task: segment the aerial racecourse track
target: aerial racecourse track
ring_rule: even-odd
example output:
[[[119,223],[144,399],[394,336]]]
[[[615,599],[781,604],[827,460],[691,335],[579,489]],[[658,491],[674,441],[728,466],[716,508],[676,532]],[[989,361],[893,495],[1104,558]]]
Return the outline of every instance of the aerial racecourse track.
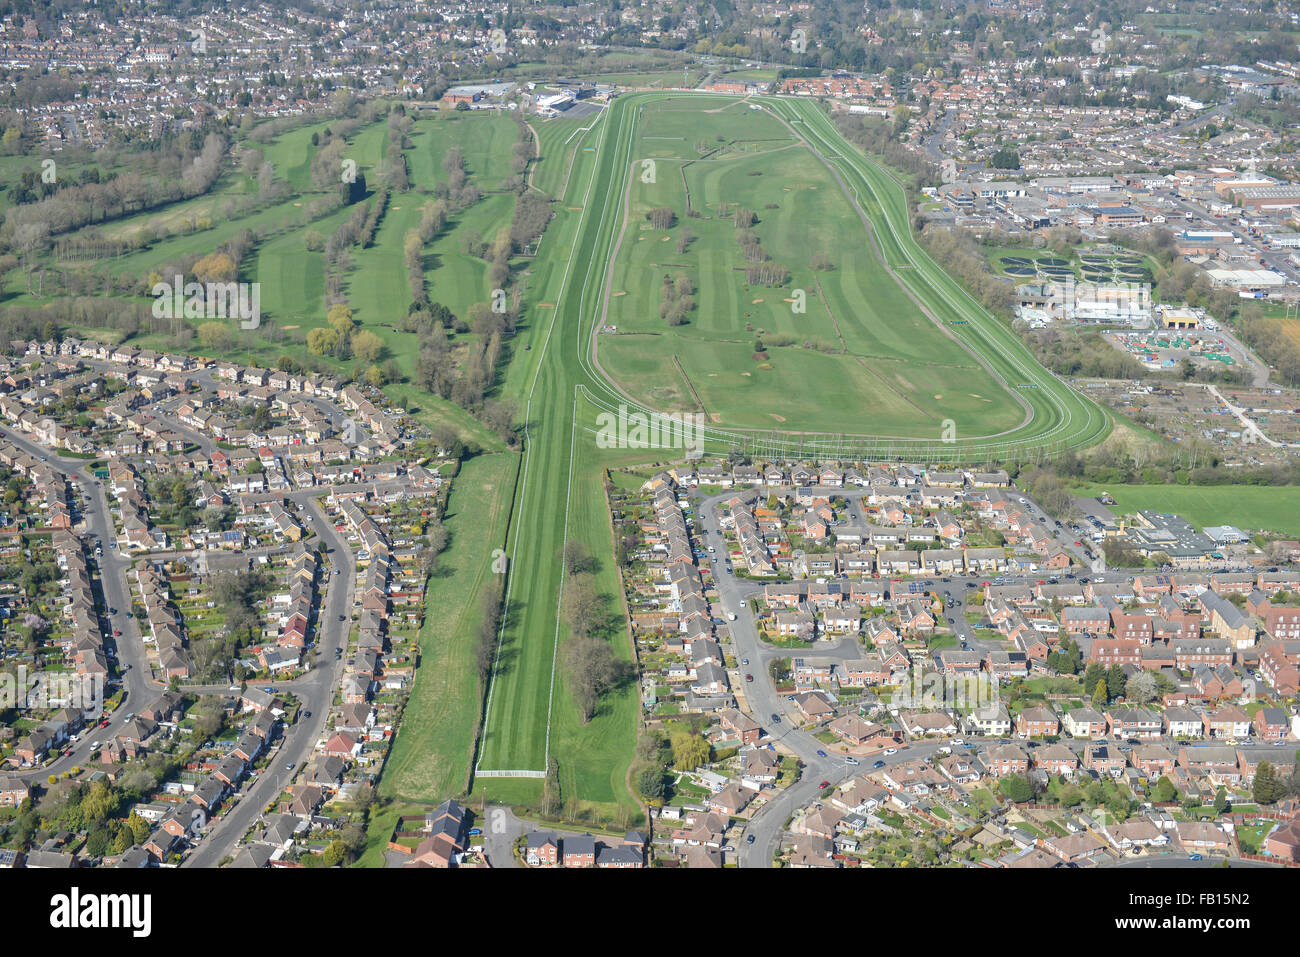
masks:
[[[1107,413],[1040,365],[1018,336],[979,304],[927,254],[910,232],[905,191],[890,175],[846,142],[818,104],[795,98],[755,97],[748,101],[775,116],[830,173],[855,215],[856,235],[838,237],[839,243],[864,247],[873,254],[878,280],[898,284],[912,310],[889,320],[918,337],[954,344],[978,364],[981,377],[991,376],[1002,391],[1000,406],[1022,410],[1013,423],[990,432],[977,429],[977,420],[959,418],[961,428],[944,434],[937,421],[918,425],[911,435],[900,435],[895,422],[878,422],[875,404],[855,410],[856,428],[782,430],[776,422],[765,428],[730,428],[706,422],[702,435],[706,449],[720,453],[735,449],[781,457],[844,457],[938,461],[984,461],[1038,458],[1095,444],[1111,430]],[[580,227],[579,246],[586,272],[583,285],[559,306],[572,305],[577,314],[561,316],[584,330],[577,353],[583,375],[575,376],[584,400],[598,411],[616,413],[621,405],[645,412],[657,406],[644,402],[601,362],[599,350],[622,338],[596,335],[613,295],[611,281],[625,215],[624,192],[635,184],[644,158],[637,154],[638,126],[647,105],[674,99],[689,102],[701,112],[741,100],[712,94],[632,94],[616,100],[603,117],[596,144],[597,164],[591,199],[598,206]],[[608,264],[604,277],[592,274],[598,264]],[[595,429],[592,414],[578,428]],[[926,375],[919,361],[910,374]],[[655,342],[642,340],[644,349],[655,350]],[[798,402],[798,397],[788,392],[786,402]]]
[[[536,796],[542,782],[490,783],[500,778],[541,779],[554,756],[563,794],[609,805],[628,802],[625,774],[631,761],[639,706],[635,687],[610,695],[589,723],[580,723],[555,666],[561,647],[565,573],[555,556],[567,540],[578,539],[597,557],[613,554],[601,467],[683,457],[683,451],[617,451],[597,444],[600,421],[613,415],[688,412],[639,400],[636,387],[613,374],[600,359],[604,343],[622,337],[602,335],[620,255],[628,230],[628,200],[643,164],[639,126],[650,107],[670,101],[712,111],[741,102],[739,97],[688,91],[621,95],[585,128],[576,128],[564,195],[533,263],[525,303],[527,351],[517,352],[504,388],[521,399],[525,450],[507,542],[509,565],[502,627],[475,758],[476,792],[486,784],[497,798]],[[998,389],[996,427],[981,434],[969,415],[955,434],[941,432],[932,416],[909,434],[894,421],[883,430],[870,405],[855,411],[856,428],[827,430],[729,427],[705,415],[695,439],[705,454],[737,451],[767,457],[986,463],[1032,460],[1098,443],[1112,428],[1106,412],[1041,366],[1016,334],[966,293],[912,238],[904,190],[890,175],[847,143],[816,102],[763,95],[746,99],[742,109],[760,105],[764,122],[808,155],[858,231],[835,240],[871,252],[875,282],[896,282],[893,294],[912,306],[905,315],[890,315],[953,353],[952,369],[963,368]],[[618,578],[607,559],[600,584],[607,594],[619,593]],[[657,283],[663,271],[640,273],[646,283]],[[618,653],[631,658],[625,630]],[[644,338],[644,349],[655,349],[658,339]]]

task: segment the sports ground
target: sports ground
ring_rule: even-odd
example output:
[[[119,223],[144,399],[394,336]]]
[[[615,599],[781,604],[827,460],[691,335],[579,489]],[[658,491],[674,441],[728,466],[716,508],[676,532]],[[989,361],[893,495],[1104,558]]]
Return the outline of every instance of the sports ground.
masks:
[[[528,301],[531,352],[518,353],[507,383],[523,397],[526,447],[507,550],[511,557],[506,619],[476,760],[476,789],[509,800],[535,794],[542,785],[534,776],[505,781],[497,775],[540,774],[551,756],[559,761],[562,788],[592,802],[627,801],[622,779],[631,760],[637,705],[633,691],[614,697],[588,725],[580,725],[553,664],[563,637],[559,616],[565,580],[555,556],[565,539],[580,538],[596,556],[611,556],[612,541],[599,474],[611,455],[594,443],[595,413],[625,405],[674,411],[681,398],[657,406],[649,383],[657,373],[606,347],[616,336],[596,332],[600,324],[660,324],[657,308],[648,310],[661,278],[655,246],[674,252],[676,243],[647,238],[636,251],[622,235],[645,220],[636,210],[664,201],[640,190],[644,159],[655,158],[672,168],[672,155],[645,156],[648,143],[670,155],[705,127],[727,136],[734,96],[648,93],[620,97],[564,152],[562,138],[544,133],[542,140],[573,164],[560,181],[568,184],[531,272]],[[994,460],[1082,447],[1103,439],[1111,426],[1104,412],[1039,366],[1014,334],[981,308],[919,247],[909,232],[904,191],[887,173],[849,147],[815,104],[765,96],[759,132],[771,143],[738,147],[737,154],[685,174],[703,204],[715,202],[752,168],[764,171],[756,202],[788,202],[789,238],[755,227],[774,250],[817,242],[814,210],[852,224],[836,206],[858,205],[871,227],[833,241],[855,251],[825,277],[838,273],[823,301],[846,312],[841,330],[851,347],[841,355],[791,347],[787,380],[757,385],[759,399],[730,396],[724,382],[700,395],[722,418],[706,427],[707,448],[814,454],[840,449],[849,454],[956,460]],[[716,314],[678,327],[687,373],[736,369],[751,361],[751,334],[730,310],[746,305],[722,261],[722,237],[706,236],[706,224],[691,218],[700,301],[716,303]],[[921,428],[895,405],[879,430],[874,416],[887,391],[920,396],[922,362],[944,360],[948,371],[922,386],[942,396],[956,387],[994,401],[982,417],[974,405],[959,412],[966,427],[947,443],[932,424]],[[904,382],[854,387],[858,408],[829,394],[806,404],[791,395],[799,384],[833,376],[823,357],[848,370],[854,349],[897,364]],[[783,146],[792,154],[802,150],[822,167],[784,168],[760,151]],[[786,197],[784,177],[841,197],[764,200],[763,194]],[[782,292],[765,288],[762,319],[774,329],[795,321],[769,298]],[[818,428],[813,414],[818,403],[849,413],[832,428]],[[933,397],[926,416],[958,419],[955,407]],[[734,359],[724,343],[739,323],[745,355]],[[641,299],[613,320],[606,303],[635,295]],[[785,408],[804,432],[786,431],[770,415]],[[602,588],[616,596],[617,582],[607,557],[602,564]],[[811,305],[804,321],[825,332],[829,313],[814,314]],[[681,182],[679,161],[671,174],[656,168],[655,183]],[[773,372],[787,358],[774,348]],[[782,210],[755,210],[778,221]],[[682,136],[680,140],[646,140],[650,136]],[[879,250],[875,268],[866,253]]]

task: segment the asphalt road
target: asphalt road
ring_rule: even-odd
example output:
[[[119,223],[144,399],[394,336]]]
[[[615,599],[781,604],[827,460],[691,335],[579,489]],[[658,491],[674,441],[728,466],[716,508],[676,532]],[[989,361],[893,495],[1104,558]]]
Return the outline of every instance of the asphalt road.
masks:
[[[790,650],[765,644],[760,638],[749,601],[763,592],[763,582],[738,578],[726,568],[727,550],[718,519],[718,506],[742,491],[734,489],[711,497],[690,496],[697,537],[711,566],[719,600],[714,610],[725,618],[734,612],[737,620],[726,622],[739,670],[731,675],[733,688],[744,700],[744,709],[765,729],[773,743],[793,753],[804,765],[800,779],[759,808],[744,830],[737,850],[740,867],[770,867],[787,821],[796,810],[812,803],[824,792],[869,769],[867,764],[852,765],[836,754],[818,755],[827,748],[812,735],[795,727],[802,719],[794,705],[776,691],[766,664],[773,658],[790,656]],[[998,644],[977,639],[964,617],[966,596],[975,590],[968,585],[989,580],[988,575],[929,578],[929,589],[945,599],[945,616],[957,637],[976,650],[988,650]],[[925,741],[901,746],[896,754],[871,757],[888,765],[930,756],[950,745],[944,741]],[[845,659],[860,657],[861,649],[853,637],[812,644],[807,654]],[[1053,521],[1026,497],[1021,506],[1081,561],[1084,557],[1069,538],[1068,529],[1057,530]],[[866,490],[838,488],[835,493],[848,499],[856,524],[867,524],[859,504]],[[1008,582],[1035,582],[1045,575],[998,575]],[[829,782],[829,788],[821,789],[821,781]],[[1106,580],[1104,573],[1092,577]]]
[[[45,461],[50,467],[75,481],[88,494],[89,502],[78,497],[78,507],[83,507],[84,529],[73,530],[91,536],[93,550],[95,541],[103,545],[103,557],[97,559],[106,615],[109,608],[116,608],[118,613],[109,617],[110,626],[123,632],[120,637],[106,636],[106,646],[115,651],[121,672],[118,683],[125,691],[123,703],[110,718],[108,727],[87,729],[71,747],[72,753],[40,768],[20,772],[23,777],[42,780],[51,774],[61,774],[75,766],[87,767],[91,762],[92,743],[109,741],[124,728],[126,715],[150,703],[165,686],[152,680],[144,644],[135,620],[129,613],[131,605],[126,580],[129,561],[114,548],[113,524],[104,490],[91,473],[86,460],[60,457],[43,446],[10,429],[5,429],[6,440]],[[114,684],[105,688],[106,695],[113,693]]]
[[[350,547],[314,498],[321,493],[315,488],[289,491],[285,497],[307,509],[299,514],[314,528],[328,552],[328,591],[318,618],[318,654],[315,666],[302,678],[275,684],[295,694],[313,717],[284,729],[283,737],[268,767],[255,779],[245,781],[238,797],[185,861],[185,866],[211,867],[230,853],[261,811],[293,778],[286,765],[300,769],[325,729],[334,689],[344,667],[344,659],[334,660],[335,648],[346,651],[348,632],[351,626],[355,573]],[[106,727],[88,729],[72,746],[72,752],[43,767],[22,772],[23,776],[34,780],[89,764],[93,744],[109,741],[124,729],[126,715],[137,711],[165,689],[165,685],[152,679],[145,644],[135,619],[129,614],[131,603],[127,574],[132,561],[118,551],[105,488],[92,475],[85,460],[61,457],[19,433],[5,429],[7,439],[77,481],[90,497],[84,513],[84,532],[103,547],[103,556],[98,559],[105,609],[116,608],[109,625],[123,633],[114,641],[126,695]],[[214,446],[212,440],[165,416],[167,424],[209,452]],[[224,688],[202,686],[192,690],[221,692]]]
[[[837,785],[863,770],[836,756],[820,757],[817,752],[825,746],[812,735],[795,727],[801,718],[796,708],[774,689],[765,661],[788,653],[782,649],[774,649],[761,642],[747,598],[762,592],[761,583],[743,582],[725,571],[721,549],[712,556],[720,607],[738,618],[729,624],[731,641],[738,662],[747,657],[752,664],[739,666],[741,673],[733,676],[733,685],[744,695],[746,708],[770,736],[772,742],[793,753],[803,764],[800,780],[771,799],[757,812],[744,831],[742,843],[737,847],[741,867],[770,867],[786,821],[797,808],[807,805],[821,793],[820,781]],[[718,549],[722,542],[715,510],[718,503],[736,494],[732,492],[693,503],[699,538]],[[940,742],[909,749],[886,760],[906,760],[938,750]],[[839,650],[846,658],[860,653],[854,642],[840,643]],[[744,681],[745,673],[753,673],[753,682]]]
[[[329,589],[318,619],[318,654],[315,665],[303,678],[277,685],[293,692],[302,703],[301,711],[311,711],[311,717],[284,728],[280,745],[258,777],[243,783],[240,800],[213,824],[197,848],[187,857],[182,867],[213,867],[224,858],[233,854],[239,840],[255,822],[265,807],[279,795],[310,756],[315,745],[325,732],[334,689],[342,672],[344,659],[334,660],[334,649],[346,650],[354,588],[355,573],[350,549],[318,504],[313,502],[308,513],[310,523],[329,550],[326,574],[330,575]],[[347,616],[345,623],[338,620],[340,615]]]

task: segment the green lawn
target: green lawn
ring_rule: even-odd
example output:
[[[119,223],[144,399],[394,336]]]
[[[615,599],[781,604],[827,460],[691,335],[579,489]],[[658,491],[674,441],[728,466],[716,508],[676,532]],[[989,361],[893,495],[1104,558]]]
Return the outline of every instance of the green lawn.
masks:
[[[1300,535],[1300,487],[1291,486],[1279,487],[1244,485],[1209,486],[1175,486],[1113,485],[1081,487],[1075,490],[1078,496],[1093,497],[1108,491],[1118,503],[1111,510],[1121,515],[1147,509],[1177,513],[1196,526],[1232,524],[1246,531],[1266,531],[1294,537]]]
[[[597,337],[598,357],[608,373],[645,404],[669,410],[704,411],[715,424],[728,427],[852,433],[862,431],[868,409],[873,432],[935,438],[950,417],[961,435],[1016,427],[1025,415],[969,353],[917,310],[877,257],[857,213],[831,175],[775,115],[726,98],[703,103],[696,97],[651,101],[640,114],[635,156],[655,162],[653,183],[644,174],[631,176],[624,236],[612,271],[607,320],[620,334]],[[740,204],[758,216],[754,231],[774,262],[790,270],[791,278],[782,288],[747,284],[734,222],[723,210]],[[697,307],[685,325],[670,327],[659,314],[661,280],[682,274],[692,279]],[[660,205],[675,210],[678,224],[666,230],[652,229],[646,214]],[[814,258],[825,258],[836,268],[815,272],[809,265]],[[687,233],[695,237],[684,253],[676,253],[677,238]],[[756,338],[767,346],[767,361],[753,359]],[[686,218],[688,200],[702,218]]]
[[[419,638],[421,658],[413,689],[380,784],[380,795],[410,801],[432,801],[465,792],[481,702],[474,650],[482,617],[484,588],[493,576],[493,552],[504,544],[519,457],[511,453],[497,453],[470,458],[453,481],[445,518],[450,543],[428,585],[425,620]]]

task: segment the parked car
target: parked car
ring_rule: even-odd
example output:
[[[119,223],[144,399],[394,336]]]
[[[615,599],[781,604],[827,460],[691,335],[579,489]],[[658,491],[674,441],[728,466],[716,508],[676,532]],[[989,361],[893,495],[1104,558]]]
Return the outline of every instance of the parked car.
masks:
[[[746,836],[746,844],[753,844],[755,840],[755,835],[750,834]]]
[[[747,673],[745,677],[746,682],[750,683],[754,680],[752,674]]]
[[[825,780],[819,783],[819,790],[824,790],[830,787],[830,782]]]

